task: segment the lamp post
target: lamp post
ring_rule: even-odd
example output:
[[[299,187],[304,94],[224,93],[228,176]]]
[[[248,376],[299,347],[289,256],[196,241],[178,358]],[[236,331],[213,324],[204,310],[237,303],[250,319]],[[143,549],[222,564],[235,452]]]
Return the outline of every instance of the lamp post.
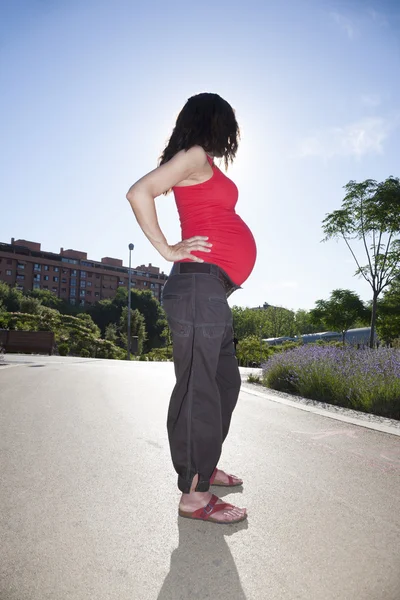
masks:
[[[263,346],[262,337],[262,326],[260,323],[260,368],[262,364],[262,344]]]
[[[129,247],[129,266],[128,289],[128,305],[127,326],[127,360],[130,360],[131,338],[131,253],[134,248],[134,244],[130,243],[128,247]]]

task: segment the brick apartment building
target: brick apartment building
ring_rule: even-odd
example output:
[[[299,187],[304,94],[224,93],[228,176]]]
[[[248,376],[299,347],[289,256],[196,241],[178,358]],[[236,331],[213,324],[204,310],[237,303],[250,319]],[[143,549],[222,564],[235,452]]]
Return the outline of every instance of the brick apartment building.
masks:
[[[86,253],[69,249],[65,251],[62,247],[59,254],[42,251],[41,244],[24,240],[15,240],[11,238],[11,244],[0,243],[0,280],[22,291],[37,289],[49,290],[65,301],[82,306],[92,304],[100,300],[114,298],[117,288],[122,287],[128,288],[129,269],[123,266],[123,260],[108,257],[102,258],[100,262],[89,260]],[[148,267],[143,265],[131,270],[132,289],[149,290],[159,301],[167,275],[149,263]]]

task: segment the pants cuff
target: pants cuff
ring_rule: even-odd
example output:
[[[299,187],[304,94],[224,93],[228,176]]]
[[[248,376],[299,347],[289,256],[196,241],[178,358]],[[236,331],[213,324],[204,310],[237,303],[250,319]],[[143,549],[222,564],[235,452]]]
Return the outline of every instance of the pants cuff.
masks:
[[[178,486],[179,490],[183,493],[190,493],[191,487],[193,482],[193,478],[190,480],[185,479],[178,475]],[[195,489],[196,492],[205,492],[209,490],[210,486],[210,479],[206,480],[199,480],[199,481]]]

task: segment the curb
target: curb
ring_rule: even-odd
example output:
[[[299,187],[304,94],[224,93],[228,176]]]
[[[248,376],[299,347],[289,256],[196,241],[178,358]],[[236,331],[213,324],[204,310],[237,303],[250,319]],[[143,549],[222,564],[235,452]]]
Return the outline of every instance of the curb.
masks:
[[[377,423],[370,422],[363,419],[362,418],[358,419],[353,416],[349,416],[332,412],[328,410],[309,405],[302,404],[273,394],[267,391],[263,392],[260,392],[246,386],[246,382],[242,381],[242,385],[241,392],[260,397],[265,398],[273,402],[284,404],[288,406],[343,422],[344,422],[369,429],[393,435],[400,437],[400,428],[396,428],[389,424]],[[346,411],[346,408],[341,408],[341,410]],[[365,413],[359,413],[363,415]]]

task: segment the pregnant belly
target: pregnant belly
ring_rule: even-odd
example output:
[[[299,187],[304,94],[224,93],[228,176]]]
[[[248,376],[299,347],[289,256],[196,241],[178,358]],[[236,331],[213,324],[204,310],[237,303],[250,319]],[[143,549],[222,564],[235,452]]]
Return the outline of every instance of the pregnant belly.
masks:
[[[224,218],[223,222],[217,226],[208,224],[200,224],[194,228],[184,228],[182,235],[183,240],[196,235],[208,236],[210,241],[213,245],[210,253],[198,252],[193,252],[194,255],[201,258],[206,262],[214,263],[221,267],[230,277],[235,284],[242,285],[250,275],[254,267],[257,253],[256,244],[253,236],[249,228],[238,215],[234,214],[232,218]]]

